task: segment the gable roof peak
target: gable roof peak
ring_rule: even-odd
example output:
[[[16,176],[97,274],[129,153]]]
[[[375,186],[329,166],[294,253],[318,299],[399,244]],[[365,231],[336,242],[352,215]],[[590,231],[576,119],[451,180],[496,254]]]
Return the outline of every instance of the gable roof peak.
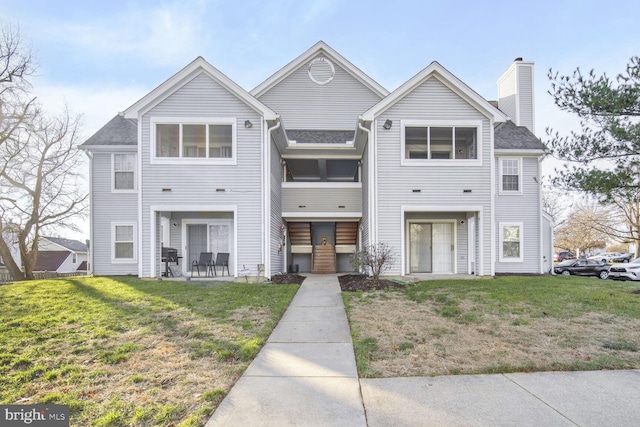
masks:
[[[137,119],[139,114],[143,113],[173,93],[189,81],[195,76],[200,73],[205,73],[244,102],[246,104],[268,120],[275,120],[277,115],[274,111],[252,96],[243,88],[208,62],[202,56],[198,56],[194,60],[124,111],[124,117],[127,118]]]
[[[256,98],[260,97],[303,65],[321,53],[337,64],[377,95],[382,98],[388,95],[389,91],[387,90],[323,41],[320,40],[300,55],[249,92]]]

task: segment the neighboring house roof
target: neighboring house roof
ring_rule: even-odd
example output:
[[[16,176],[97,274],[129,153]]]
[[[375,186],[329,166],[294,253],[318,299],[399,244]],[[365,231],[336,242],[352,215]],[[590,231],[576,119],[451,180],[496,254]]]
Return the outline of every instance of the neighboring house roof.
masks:
[[[495,126],[494,135],[494,148],[498,150],[504,149],[527,150],[544,150],[545,147],[541,141],[525,126],[517,126],[510,120],[503,123],[499,123]]]
[[[39,251],[38,254],[36,263],[32,271],[57,271],[64,261],[67,259],[71,252],[67,251]]]
[[[128,119],[119,114],[118,114],[93,135],[82,144],[81,147],[90,146],[111,146],[126,145],[137,146],[137,119]]]
[[[88,265],[87,261],[84,261],[78,266],[77,271],[87,271],[88,269]]]
[[[362,120],[371,121],[402,99],[430,78],[436,78],[446,86],[486,115],[493,118],[495,122],[503,122],[507,120],[507,116],[502,112],[459,79],[436,61],[433,62],[367,111],[361,117]]]
[[[297,143],[318,143],[341,144],[354,140],[354,130],[349,131],[305,130],[287,130],[286,133],[289,141],[294,141]]]
[[[324,55],[337,64],[365,86],[382,98],[390,94],[386,89],[355,66],[349,61],[322,41],[320,41],[299,56],[255,88],[249,93],[257,98],[259,98],[268,91],[296,70],[303,64],[312,58],[320,54]]]
[[[63,238],[53,237],[44,237],[43,235],[42,239],[45,239],[60,246],[69,250],[73,252],[87,252],[87,248],[86,244],[76,240]]]
[[[275,120],[279,117],[275,112],[250,94],[244,89],[210,64],[200,56],[189,64],[124,111],[124,118],[137,119],[139,115],[149,110],[172,94],[179,88],[183,86],[197,76],[203,73],[208,75],[254,110],[263,116],[265,120]]]

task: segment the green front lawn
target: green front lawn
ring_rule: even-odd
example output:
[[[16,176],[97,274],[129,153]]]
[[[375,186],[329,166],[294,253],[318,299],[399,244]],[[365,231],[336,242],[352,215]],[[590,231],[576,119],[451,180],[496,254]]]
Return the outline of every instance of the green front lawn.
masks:
[[[22,282],[0,286],[0,404],[56,403],[69,405],[72,426],[93,426],[202,425],[256,355],[275,326],[298,289],[299,285],[263,285],[240,283],[205,283],[143,280],[128,278],[75,278]]]

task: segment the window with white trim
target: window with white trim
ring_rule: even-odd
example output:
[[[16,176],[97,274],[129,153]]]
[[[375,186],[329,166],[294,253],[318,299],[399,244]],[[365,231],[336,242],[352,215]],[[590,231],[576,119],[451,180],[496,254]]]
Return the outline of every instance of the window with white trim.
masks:
[[[136,178],[135,174],[136,170],[136,153],[114,153],[112,156],[113,174],[112,183],[112,189],[115,191],[135,191],[136,187]]]
[[[477,128],[464,126],[431,126],[405,125],[403,130],[404,134],[404,159],[453,160],[462,160],[477,159],[478,155]]]
[[[75,264],[77,263],[77,255],[78,254],[74,253],[72,255],[72,263]]]
[[[523,262],[523,223],[517,223],[499,223],[500,231],[500,262]]]
[[[136,236],[136,227],[134,223],[112,223],[112,261],[116,263],[119,262],[135,262],[136,258],[136,246],[135,242]]]
[[[500,194],[522,194],[522,190],[521,186],[522,180],[522,158],[500,158]]]
[[[154,122],[155,146],[155,158],[174,159],[230,159],[234,158],[235,134],[235,120],[231,119],[214,123],[200,122],[179,122],[170,123]]]

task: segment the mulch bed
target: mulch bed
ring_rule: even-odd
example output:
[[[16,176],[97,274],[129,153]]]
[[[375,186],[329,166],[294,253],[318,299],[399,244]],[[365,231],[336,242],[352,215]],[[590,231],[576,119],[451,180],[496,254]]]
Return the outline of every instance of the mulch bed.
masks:
[[[342,291],[347,292],[378,290],[393,288],[403,288],[406,286],[394,281],[382,279],[375,280],[367,275],[359,274],[346,274],[337,277]],[[271,283],[278,284],[302,284],[305,278],[304,276],[296,274],[278,274],[271,277]]]
[[[391,288],[404,288],[406,285],[389,280],[381,279],[375,280],[365,275],[359,274],[348,274],[346,275],[338,276],[341,289],[344,292],[379,290]]]
[[[278,284],[300,284],[304,281],[305,277],[300,275],[294,274],[277,274],[279,275],[274,275],[270,278],[271,283]]]

